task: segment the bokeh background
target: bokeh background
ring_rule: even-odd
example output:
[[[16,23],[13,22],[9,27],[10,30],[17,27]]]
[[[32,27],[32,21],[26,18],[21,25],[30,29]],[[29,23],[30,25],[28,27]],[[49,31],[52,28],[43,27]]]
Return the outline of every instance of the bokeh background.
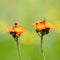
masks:
[[[36,33],[34,27],[31,25],[36,21],[40,21],[45,19],[48,23],[49,22],[55,26],[55,29],[54,30],[50,30],[50,33],[49,34],[44,36],[43,46],[44,52],[46,59],[47,60],[60,60],[60,0],[0,0],[0,60],[18,60],[18,55],[16,43],[12,37],[12,36],[6,33],[5,31],[6,29],[14,24],[14,22],[17,22],[21,25],[25,27],[25,31],[24,32],[19,39],[21,55],[21,60],[42,60],[41,50],[40,45],[40,38]]]

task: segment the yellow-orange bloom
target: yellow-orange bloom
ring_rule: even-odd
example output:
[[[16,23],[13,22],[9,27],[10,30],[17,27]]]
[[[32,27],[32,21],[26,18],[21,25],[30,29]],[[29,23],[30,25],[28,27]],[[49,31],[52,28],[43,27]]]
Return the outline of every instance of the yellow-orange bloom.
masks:
[[[21,26],[16,23],[8,29],[7,28],[6,32],[10,33],[13,32],[11,33],[16,33],[16,35],[21,35],[24,31],[24,27]]]
[[[33,25],[36,29],[37,31],[41,31],[41,30],[49,28],[47,29],[54,29],[54,26],[49,23],[48,23],[45,21],[36,21]]]

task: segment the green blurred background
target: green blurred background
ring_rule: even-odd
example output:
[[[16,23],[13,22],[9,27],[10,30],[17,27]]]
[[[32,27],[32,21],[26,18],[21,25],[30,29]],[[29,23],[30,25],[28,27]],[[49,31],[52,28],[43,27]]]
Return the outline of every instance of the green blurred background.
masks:
[[[21,25],[25,27],[25,31],[24,32],[19,39],[20,47],[21,55],[21,59],[24,60],[42,60],[41,52],[40,43],[40,38],[36,33],[34,27],[31,25],[36,21],[40,21],[44,19],[48,20],[46,21],[52,23],[55,27],[55,29],[54,30],[50,30],[50,33],[49,34],[44,36],[43,46],[44,52],[46,59],[47,60],[60,60],[60,0],[0,0],[0,60],[18,60],[18,55],[16,43],[12,37],[12,36],[6,33],[5,34],[5,30],[9,27],[15,23],[13,22],[17,22]]]

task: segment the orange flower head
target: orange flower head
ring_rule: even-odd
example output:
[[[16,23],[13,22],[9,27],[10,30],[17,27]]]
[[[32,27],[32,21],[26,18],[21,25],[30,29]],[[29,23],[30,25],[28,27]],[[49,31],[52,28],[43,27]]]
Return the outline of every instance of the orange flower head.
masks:
[[[43,21],[37,21],[32,25],[35,27],[36,31],[40,32],[41,31],[45,31],[46,34],[48,30],[49,33],[49,29],[54,29],[54,26],[49,23],[48,24],[45,20]]]
[[[20,36],[24,31],[24,27],[21,26],[16,23],[14,23],[14,25],[10,27],[10,28],[5,31],[9,33],[15,38],[16,36]]]

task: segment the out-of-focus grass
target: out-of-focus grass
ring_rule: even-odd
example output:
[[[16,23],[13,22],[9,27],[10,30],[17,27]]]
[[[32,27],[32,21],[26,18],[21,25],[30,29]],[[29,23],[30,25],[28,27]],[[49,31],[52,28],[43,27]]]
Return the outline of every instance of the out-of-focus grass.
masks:
[[[23,36],[20,37],[19,39],[19,43],[20,43],[21,58],[22,60],[42,60],[42,56],[41,56],[41,50],[40,50],[40,39],[37,34],[34,35],[36,38],[33,37],[33,35],[32,35],[32,37],[31,37],[33,39],[31,42],[30,38],[26,32]],[[49,35],[44,36],[43,48],[44,48],[44,52],[46,57],[46,60],[57,60],[58,59],[59,60],[60,58],[59,56],[60,56],[60,47],[59,46],[60,46],[60,37],[59,36],[60,34],[57,36],[57,33],[56,33],[55,32],[53,33],[53,31],[51,31],[51,33]],[[17,46],[16,46],[16,43],[12,37],[13,37],[7,34],[2,34],[0,36],[1,39],[0,39],[0,58],[1,60],[18,60],[18,52],[17,52]],[[23,39],[23,37],[26,37],[26,39],[25,38]],[[27,34],[27,36],[24,35]],[[25,41],[23,42],[24,39]],[[28,43],[27,41],[29,41]],[[27,41],[26,40],[27,39]],[[34,33],[33,34],[34,34]],[[56,35],[55,34],[56,34]],[[53,37],[54,36],[54,37]],[[29,38],[28,37],[29,37]],[[34,42],[33,42],[34,41]],[[36,42],[37,41],[37,42]]]

